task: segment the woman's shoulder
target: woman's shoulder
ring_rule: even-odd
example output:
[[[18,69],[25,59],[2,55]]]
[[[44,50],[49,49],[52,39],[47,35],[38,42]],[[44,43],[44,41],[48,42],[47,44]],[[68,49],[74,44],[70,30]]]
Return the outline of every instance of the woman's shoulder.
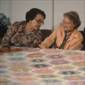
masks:
[[[83,36],[80,31],[76,30],[74,32],[74,36],[77,38],[83,39]]]
[[[14,22],[11,26],[11,30],[13,31],[24,30],[22,28],[24,27],[26,22],[24,21],[19,22],[21,21],[19,21]]]
[[[18,26],[23,25],[27,22],[23,21],[16,21],[11,25],[14,26]]]

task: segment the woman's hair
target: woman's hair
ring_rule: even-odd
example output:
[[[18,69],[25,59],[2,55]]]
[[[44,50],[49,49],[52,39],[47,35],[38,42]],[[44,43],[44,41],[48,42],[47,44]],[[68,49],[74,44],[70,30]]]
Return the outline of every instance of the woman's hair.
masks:
[[[75,28],[78,28],[81,24],[80,18],[77,12],[73,11],[68,12],[64,13],[64,16],[68,17],[73,23],[75,26]]]
[[[34,8],[30,9],[30,10],[26,12],[26,17],[25,18],[28,23],[29,21],[34,19],[36,16],[37,15],[39,14],[43,16],[45,20],[46,16],[46,14],[44,13],[45,12],[37,8]]]

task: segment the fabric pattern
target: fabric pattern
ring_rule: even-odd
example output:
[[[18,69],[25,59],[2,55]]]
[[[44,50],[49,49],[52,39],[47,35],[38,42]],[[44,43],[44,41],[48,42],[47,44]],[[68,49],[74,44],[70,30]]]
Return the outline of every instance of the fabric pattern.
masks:
[[[32,85],[85,85],[85,52],[83,51],[67,51],[55,49],[44,49],[34,48],[36,49],[28,48],[14,48],[13,47],[12,52],[6,53],[1,53],[0,56],[0,85]],[[21,49],[23,49],[22,51],[18,51]]]
[[[14,46],[24,47],[22,46],[27,47],[25,46],[30,47],[38,47],[38,46],[41,42],[42,41],[41,32],[39,31],[30,32],[26,32],[24,31],[26,24],[26,22],[15,22],[9,29],[7,33],[4,37],[2,41],[1,47],[2,46],[3,47],[7,46],[5,47]]]

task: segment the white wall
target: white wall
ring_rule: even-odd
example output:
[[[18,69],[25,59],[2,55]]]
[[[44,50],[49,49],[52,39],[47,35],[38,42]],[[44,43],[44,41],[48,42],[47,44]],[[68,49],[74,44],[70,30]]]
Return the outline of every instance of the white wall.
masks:
[[[12,23],[16,21],[21,21],[25,19],[25,13],[31,8],[38,8],[42,10],[46,13],[47,16],[46,17],[45,24],[40,28],[43,29],[41,28],[46,29],[51,29],[52,27],[52,0],[0,0],[0,12],[4,13],[8,16],[10,16],[11,20]]]
[[[47,16],[46,17],[45,23],[43,27],[41,28],[48,29],[52,29],[53,25],[53,14],[54,16],[54,25],[58,25],[61,20],[62,22],[63,14],[63,13],[73,10],[78,12],[80,16],[82,23],[81,27],[80,25],[80,30],[82,30],[85,25],[85,0],[54,0],[54,9],[54,13],[51,12],[53,12],[52,7],[52,2],[53,0],[0,0],[0,13],[2,12],[6,14],[6,15],[10,17],[12,22],[16,21],[20,21],[25,19],[25,15],[26,11],[27,11],[31,8],[39,8],[45,11]]]
[[[25,18],[25,13],[31,8],[38,8],[43,10],[46,14],[47,15],[46,18],[44,26],[42,28],[48,29],[52,28],[52,0],[46,0],[48,1],[44,0],[13,0],[12,3],[12,11],[13,9],[12,14],[12,22],[16,21],[17,20],[24,20]]]
[[[59,23],[60,22],[61,22],[63,18],[63,14],[66,12],[71,11],[77,11],[79,13],[80,17],[82,23],[79,29],[82,30],[85,25],[85,0],[55,0],[54,3],[54,14],[55,18],[54,21],[54,25],[58,25]]]
[[[0,0],[0,13],[3,13],[9,17],[11,17],[11,6],[12,8],[11,4],[11,0]]]

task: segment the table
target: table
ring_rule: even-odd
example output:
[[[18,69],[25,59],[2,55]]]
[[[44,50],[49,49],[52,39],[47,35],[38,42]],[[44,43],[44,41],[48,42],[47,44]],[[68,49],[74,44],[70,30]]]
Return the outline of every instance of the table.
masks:
[[[85,85],[85,52],[83,51],[74,51],[68,50],[70,51],[65,50],[53,49],[49,49],[31,48],[13,48],[10,50],[5,52],[3,51],[0,52],[0,85]]]

